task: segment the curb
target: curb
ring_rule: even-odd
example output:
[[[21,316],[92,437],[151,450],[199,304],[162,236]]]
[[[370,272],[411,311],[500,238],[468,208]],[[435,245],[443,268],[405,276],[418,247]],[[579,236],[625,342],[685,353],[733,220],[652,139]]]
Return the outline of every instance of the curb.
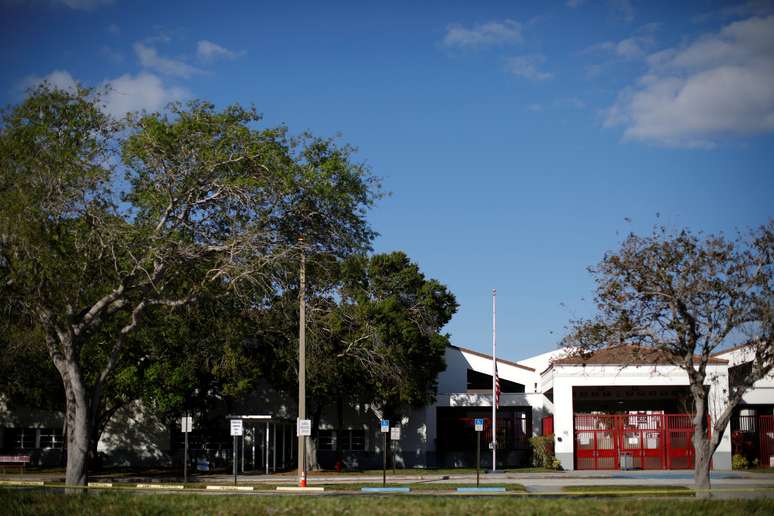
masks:
[[[321,487],[292,487],[278,486],[275,491],[284,492],[291,492],[302,493],[309,492],[307,493],[319,492],[323,492],[325,488]]]
[[[236,486],[214,485],[208,485],[204,488],[207,490],[233,491],[253,491],[255,487],[251,486]]]

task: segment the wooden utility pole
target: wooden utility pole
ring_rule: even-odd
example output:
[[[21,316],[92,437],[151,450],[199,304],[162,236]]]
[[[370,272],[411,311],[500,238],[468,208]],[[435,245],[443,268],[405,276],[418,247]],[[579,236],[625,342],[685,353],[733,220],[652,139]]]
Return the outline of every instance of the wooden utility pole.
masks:
[[[305,408],[305,261],[304,242],[303,238],[299,238],[301,254],[300,265],[300,282],[299,305],[299,354],[298,377],[298,417],[300,421],[306,419]],[[306,474],[306,455],[305,451],[306,437],[302,435],[298,435],[298,461],[299,487],[306,487],[307,483]]]

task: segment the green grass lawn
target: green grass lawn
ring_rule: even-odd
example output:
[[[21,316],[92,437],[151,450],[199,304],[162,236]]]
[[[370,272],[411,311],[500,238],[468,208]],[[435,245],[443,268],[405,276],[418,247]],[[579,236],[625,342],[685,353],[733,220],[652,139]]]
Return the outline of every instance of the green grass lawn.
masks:
[[[585,514],[606,515],[620,514],[635,515],[651,514],[724,516],[735,515],[769,515],[774,513],[774,501],[767,499],[741,500],[695,500],[673,499],[668,500],[580,499],[530,499],[506,497],[467,497],[430,495],[408,496],[355,496],[351,495],[295,496],[240,496],[176,494],[151,494],[135,495],[115,492],[105,493],[90,492],[85,495],[66,495],[13,490],[0,490],[0,505],[3,514],[14,515],[155,515],[178,514],[193,515],[216,514],[221,515],[244,514],[367,514],[371,516],[390,514],[434,515],[439,514],[505,514],[509,513],[544,514],[553,516]]]
[[[774,474],[774,467],[770,468],[762,467],[758,467],[756,468],[752,468],[741,470],[736,470],[739,471],[744,472],[748,472],[760,474]]]

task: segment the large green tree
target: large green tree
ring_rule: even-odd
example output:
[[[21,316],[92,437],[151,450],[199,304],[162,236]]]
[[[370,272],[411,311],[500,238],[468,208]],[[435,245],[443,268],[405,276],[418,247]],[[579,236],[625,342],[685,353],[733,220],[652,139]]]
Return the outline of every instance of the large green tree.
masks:
[[[439,281],[426,277],[403,251],[369,256],[353,255],[339,263],[312,262],[313,277],[318,279],[307,298],[307,397],[313,424],[313,442],[323,408],[335,407],[337,415],[337,430],[343,430],[343,407],[348,404],[368,404],[380,417],[397,418],[408,407],[422,406],[432,401],[436,393],[438,374],[446,368],[444,357],[450,337],[440,332],[456,311],[458,305],[453,294]],[[273,316],[261,319],[274,322],[258,340],[266,349],[262,356],[273,364],[281,364],[275,371],[296,370],[298,345],[293,332],[297,327],[297,290],[271,304]],[[315,447],[309,446],[308,464],[316,464]],[[337,453],[341,453],[342,434],[337,438]],[[284,386],[289,392],[296,384],[288,383]],[[273,380],[281,385],[282,376]],[[285,332],[277,333],[284,326]]]
[[[34,91],[20,104],[3,112],[0,145],[0,300],[29,315],[41,329],[49,355],[62,380],[66,400],[67,454],[67,484],[85,484],[89,438],[104,392],[126,354],[144,339],[134,338],[155,311],[172,310],[197,302],[204,292],[218,291],[258,306],[283,285],[289,260],[298,256],[297,236],[304,235],[315,252],[341,256],[367,248],[373,234],[363,216],[378,194],[378,184],[366,169],[352,160],[350,149],[309,135],[290,140],[284,127],[262,129],[258,113],[235,105],[219,111],[206,101],[171,105],[164,114],[138,114],[118,123],[101,112],[98,95],[91,91],[66,92],[43,86]]]
[[[712,455],[719,445],[735,407],[740,403],[745,391],[774,369],[774,221],[751,232],[750,237],[729,240],[721,236],[700,236],[684,230],[673,234],[660,227],[647,236],[630,235],[616,252],[607,254],[592,271],[596,278],[596,300],[599,315],[590,319],[574,321],[564,343],[579,352],[588,352],[604,346],[631,344],[657,350],[674,365],[683,369],[688,377],[694,412],[695,485],[698,489],[707,489],[710,485],[709,471]],[[710,407],[707,384],[713,380],[706,367],[712,355],[730,342],[739,339],[747,340],[752,358],[751,367],[729,386],[728,398],[718,407]]]

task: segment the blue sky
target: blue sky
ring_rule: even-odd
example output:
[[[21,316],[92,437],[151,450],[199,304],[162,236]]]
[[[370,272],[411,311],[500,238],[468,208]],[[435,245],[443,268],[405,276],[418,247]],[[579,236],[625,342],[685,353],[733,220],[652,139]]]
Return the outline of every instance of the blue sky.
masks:
[[[491,350],[491,288],[498,289],[498,354],[514,360],[555,348],[569,319],[592,313],[593,280],[586,270],[631,231],[646,232],[655,224],[726,233],[762,224],[774,215],[774,9],[770,2],[737,3],[700,1],[575,0],[556,2],[159,2],[108,0],[0,0],[0,100],[4,106],[21,100],[25,87],[44,79],[65,88],[78,81],[90,86],[112,85],[108,110],[160,109],[167,101],[204,97],[221,106],[234,102],[257,105],[268,124],[287,123],[293,133],[308,129],[319,135],[341,134],[393,194],[374,208],[369,220],[381,235],[374,244],[377,251],[405,250],[427,274],[445,282],[457,296],[461,308],[447,328],[455,344],[485,351]]]

